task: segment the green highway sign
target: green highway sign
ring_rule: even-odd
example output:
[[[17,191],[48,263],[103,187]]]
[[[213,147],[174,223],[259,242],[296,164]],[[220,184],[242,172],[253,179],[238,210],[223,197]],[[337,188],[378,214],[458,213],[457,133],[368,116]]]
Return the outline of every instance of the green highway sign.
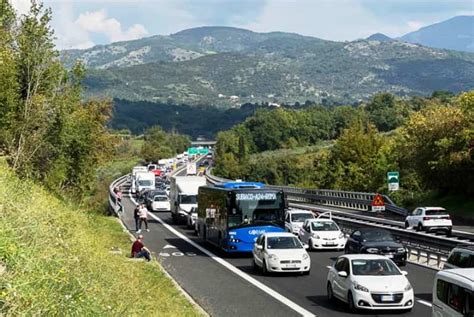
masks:
[[[209,149],[207,148],[200,148],[202,149],[198,149],[198,154],[203,155],[207,155],[209,153]]]
[[[188,155],[194,155],[198,154],[198,149],[194,147],[189,147],[187,151]]]
[[[388,172],[387,175],[388,183],[388,187],[389,191],[394,191],[399,190],[399,172],[395,171],[391,172]]]

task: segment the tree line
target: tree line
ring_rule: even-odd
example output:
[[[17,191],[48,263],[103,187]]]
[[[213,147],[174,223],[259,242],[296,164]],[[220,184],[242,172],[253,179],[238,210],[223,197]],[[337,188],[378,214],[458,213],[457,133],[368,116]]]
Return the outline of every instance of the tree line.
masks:
[[[244,122],[227,131],[218,133],[216,149],[217,156],[215,172],[225,177],[261,180],[273,184],[286,184],[306,187],[375,192],[387,192],[387,171],[400,171],[401,190],[391,195],[400,203],[405,204],[418,200],[429,191],[445,194],[454,193],[468,196],[474,194],[474,140],[474,90],[457,96],[444,92],[436,92],[429,98],[414,97],[408,100],[401,100],[388,93],[377,94],[367,103],[356,107],[342,106],[328,109],[316,106],[301,110],[281,109],[274,111],[258,111]],[[323,140],[325,146],[311,147],[302,154],[291,149],[320,144]]]
[[[0,150],[6,157],[8,163],[19,175],[40,181],[49,189],[60,193],[69,192],[74,197],[83,197],[94,185],[97,165],[106,160],[113,154],[115,140],[109,133],[106,125],[112,114],[112,105],[110,100],[96,99],[82,100],[83,90],[81,83],[85,75],[85,69],[79,62],[68,71],[61,63],[53,42],[54,34],[50,26],[51,10],[44,8],[42,4],[33,1],[27,14],[18,17],[8,1],[1,0],[2,9],[0,13]]]

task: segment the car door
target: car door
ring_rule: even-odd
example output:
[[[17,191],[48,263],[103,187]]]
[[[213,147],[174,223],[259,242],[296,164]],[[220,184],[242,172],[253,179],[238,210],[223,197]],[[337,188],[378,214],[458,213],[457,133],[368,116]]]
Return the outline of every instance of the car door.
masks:
[[[257,240],[254,247],[254,258],[256,263],[260,266],[262,265],[262,254],[264,243],[263,245],[264,237],[265,236],[261,235],[257,238]],[[258,249],[257,245],[258,246],[262,246],[262,249]]]
[[[347,253],[357,253],[360,251],[361,237],[361,232],[358,230],[357,230],[352,233],[347,242]]]
[[[301,234],[300,240],[304,243],[308,244],[309,243],[310,229],[310,223],[307,221],[306,220],[300,230]]]
[[[416,227],[418,225],[420,218],[421,213],[422,215],[422,209],[419,208],[415,210],[410,218],[410,219],[409,223],[410,227]]]
[[[340,257],[336,262],[334,266],[335,274],[334,273],[333,286],[332,284],[334,294],[341,298],[346,298],[346,294],[345,290],[346,286],[346,278],[339,276],[338,272],[344,271],[345,261],[346,263],[347,259],[343,257]]]
[[[290,217],[291,217],[290,213],[287,213],[285,219],[285,227],[286,231],[291,232],[292,232],[292,229],[290,221]]]

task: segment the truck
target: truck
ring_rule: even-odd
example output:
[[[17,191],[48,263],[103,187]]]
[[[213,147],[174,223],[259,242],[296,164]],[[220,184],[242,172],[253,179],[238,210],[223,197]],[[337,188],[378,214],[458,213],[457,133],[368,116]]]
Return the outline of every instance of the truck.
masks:
[[[150,190],[155,189],[155,174],[152,172],[140,172],[136,174],[135,179],[135,184],[136,192],[137,196],[142,194],[144,190]]]
[[[131,192],[132,194],[136,194],[136,181],[135,183],[137,173],[141,173],[149,171],[148,170],[146,166],[136,166],[132,168],[131,183]]]
[[[190,213],[193,207],[197,207],[198,188],[206,185],[206,178],[199,176],[174,176],[171,178],[170,197],[172,218],[174,222],[178,224],[185,221]]]
[[[186,174],[189,175],[196,175],[197,173],[197,167],[195,162],[188,162],[187,165]]]

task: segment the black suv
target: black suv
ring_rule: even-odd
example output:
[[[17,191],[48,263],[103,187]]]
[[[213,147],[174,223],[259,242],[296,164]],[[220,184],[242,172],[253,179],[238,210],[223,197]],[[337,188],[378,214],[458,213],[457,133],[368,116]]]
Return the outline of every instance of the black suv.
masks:
[[[353,232],[348,239],[345,246],[345,253],[349,254],[353,253],[358,254],[377,254],[386,256],[394,261],[397,265],[402,266],[406,265],[407,251],[403,245],[393,237],[389,231],[376,228],[364,228],[362,229],[358,229]]]

